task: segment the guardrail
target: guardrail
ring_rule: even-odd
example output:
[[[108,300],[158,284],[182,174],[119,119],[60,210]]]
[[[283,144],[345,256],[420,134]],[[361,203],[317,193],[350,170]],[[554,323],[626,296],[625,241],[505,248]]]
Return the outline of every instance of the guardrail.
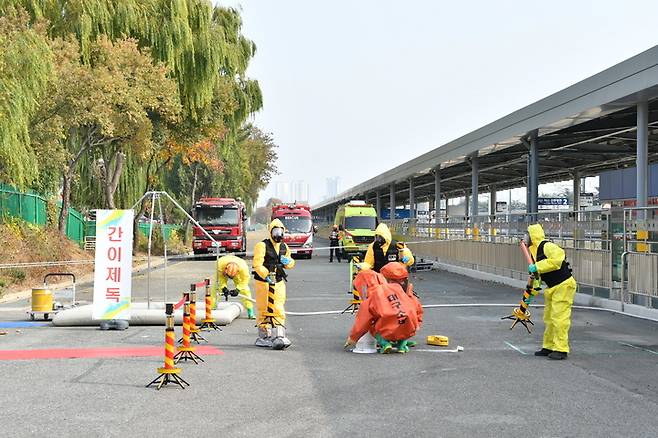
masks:
[[[400,219],[387,222],[395,235],[409,242],[412,250],[419,255],[442,262],[513,278],[524,279],[527,267],[518,253],[518,242],[527,231],[527,226],[532,223],[542,223],[547,238],[564,248],[582,292],[588,291],[593,295],[640,305],[658,308],[658,206],[637,208],[625,208],[571,212],[541,212],[530,214],[509,214],[467,217],[463,216],[454,216],[429,222],[415,219]]]

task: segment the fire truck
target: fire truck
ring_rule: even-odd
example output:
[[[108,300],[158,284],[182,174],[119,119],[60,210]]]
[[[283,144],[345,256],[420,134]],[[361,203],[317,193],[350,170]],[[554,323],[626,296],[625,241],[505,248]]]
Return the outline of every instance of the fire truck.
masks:
[[[193,217],[214,240],[209,239],[199,226],[193,226],[193,250],[195,254],[203,254],[219,252],[239,252],[244,255],[246,251],[246,208],[242,201],[231,198],[200,198],[193,207]]]
[[[311,209],[308,205],[300,204],[279,204],[272,207],[271,220],[278,219],[284,224],[286,231],[284,237],[284,241],[290,248],[293,255],[310,259],[312,258],[313,248],[313,234],[317,229],[312,223]]]

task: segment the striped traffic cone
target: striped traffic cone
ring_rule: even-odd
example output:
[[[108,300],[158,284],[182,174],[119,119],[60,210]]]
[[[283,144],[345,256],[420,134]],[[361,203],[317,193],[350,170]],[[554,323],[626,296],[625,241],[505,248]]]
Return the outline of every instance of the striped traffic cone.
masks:
[[[166,307],[166,319],[165,342],[165,350],[164,367],[156,369],[159,374],[160,375],[146,386],[147,387],[157,383],[157,388],[158,390],[163,386],[173,382],[185,390],[184,384],[190,386],[187,382],[179,376],[181,369],[174,366],[174,342],[175,336],[174,329],[173,304],[167,302]]]
[[[200,328],[196,324],[196,284],[191,284],[190,291],[190,335],[191,339],[198,344],[202,341],[208,342],[200,333]]]
[[[207,330],[205,331],[214,330],[221,330],[219,326],[217,325],[215,320],[212,316],[211,310],[211,296],[210,279],[205,279],[205,317],[202,321],[202,325],[200,327],[201,330]]]
[[[175,363],[177,363],[182,360],[186,361],[191,360],[196,364],[198,364],[197,359],[203,362],[203,359],[194,352],[196,350],[190,344],[190,304],[186,302],[184,307],[183,328],[182,347],[178,347],[178,351],[174,357]]]

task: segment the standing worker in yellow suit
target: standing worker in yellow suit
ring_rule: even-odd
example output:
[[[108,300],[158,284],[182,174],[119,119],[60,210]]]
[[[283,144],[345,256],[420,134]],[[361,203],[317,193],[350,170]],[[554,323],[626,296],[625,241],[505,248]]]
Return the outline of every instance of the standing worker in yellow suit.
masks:
[[[566,359],[569,352],[568,334],[571,323],[571,311],[577,285],[565,256],[565,251],[557,245],[545,239],[545,234],[541,224],[533,224],[528,227],[528,233],[525,237],[525,242],[529,249],[535,263],[529,265],[528,269],[530,274],[538,273],[547,286],[545,293],[545,305],[543,318],[545,326],[542,349],[536,352],[534,356],[547,356],[551,359],[560,360]]]
[[[262,347],[270,347],[276,350],[287,348],[292,342],[286,337],[285,326],[285,311],[284,306],[286,298],[286,287],[285,283],[287,276],[285,269],[294,268],[295,262],[287,245],[282,242],[285,230],[282,222],[275,218],[269,225],[269,238],[257,243],[254,248],[253,267],[256,289],[256,298],[258,310],[258,337],[254,345]]]
[[[380,222],[375,231],[374,242],[369,245],[366,253],[364,262],[361,263],[359,267],[364,270],[369,269],[379,272],[387,264],[391,262],[400,262],[408,267],[414,264],[414,258],[412,252],[405,246],[403,242],[398,242],[392,239],[391,232],[386,224]]]
[[[212,290],[212,295],[216,303],[220,300],[220,294],[227,296],[228,292],[228,280],[232,279],[236,289],[239,294],[251,297],[251,292],[249,286],[250,275],[248,265],[243,259],[233,255],[224,255],[217,262],[215,278]],[[253,303],[248,299],[242,298],[243,305],[247,311],[247,317],[250,319],[255,319],[253,308]]]

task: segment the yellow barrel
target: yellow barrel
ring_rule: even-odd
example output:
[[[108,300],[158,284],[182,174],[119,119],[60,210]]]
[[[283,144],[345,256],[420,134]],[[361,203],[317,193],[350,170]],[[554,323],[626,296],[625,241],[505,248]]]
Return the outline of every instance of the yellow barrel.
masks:
[[[53,310],[53,295],[51,290],[47,289],[37,288],[32,288],[32,311],[41,312],[49,312]]]

